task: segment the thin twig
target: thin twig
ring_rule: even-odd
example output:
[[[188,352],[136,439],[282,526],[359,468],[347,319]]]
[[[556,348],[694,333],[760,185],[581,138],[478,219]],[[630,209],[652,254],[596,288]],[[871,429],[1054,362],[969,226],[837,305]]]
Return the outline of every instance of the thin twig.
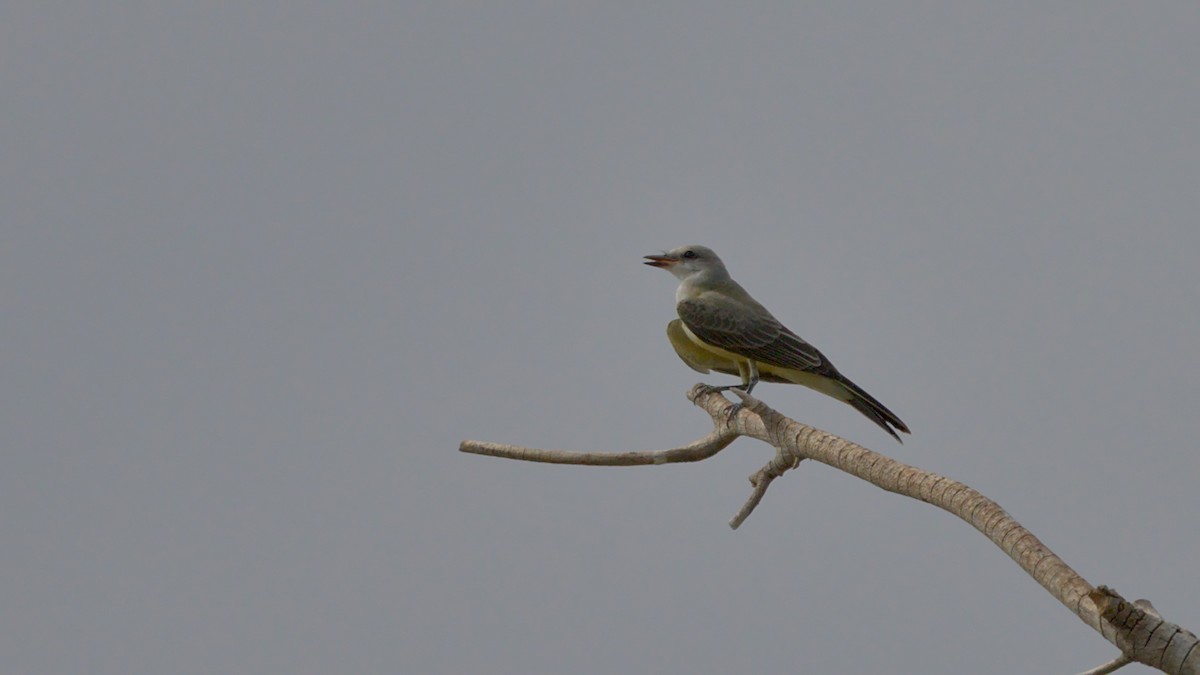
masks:
[[[1123,654],[1111,661],[1079,674],[1080,675],[1107,675],[1133,662],[1133,659]]]
[[[547,463],[598,466],[629,466],[663,464],[700,461],[715,455],[738,437],[730,428],[715,430],[704,437],[682,447],[664,450],[622,452],[618,453],[586,452],[530,448],[512,445],[468,440],[461,443],[459,450],[466,453],[535,462]]]

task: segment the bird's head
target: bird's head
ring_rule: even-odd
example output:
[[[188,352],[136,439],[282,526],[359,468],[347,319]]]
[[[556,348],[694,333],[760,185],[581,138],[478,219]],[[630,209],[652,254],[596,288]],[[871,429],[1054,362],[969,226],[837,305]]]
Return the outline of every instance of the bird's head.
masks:
[[[697,274],[726,274],[724,264],[714,251],[704,246],[698,245],[686,245],[667,251],[660,255],[651,255],[643,256],[648,260],[643,264],[665,269],[681,280],[686,279]]]

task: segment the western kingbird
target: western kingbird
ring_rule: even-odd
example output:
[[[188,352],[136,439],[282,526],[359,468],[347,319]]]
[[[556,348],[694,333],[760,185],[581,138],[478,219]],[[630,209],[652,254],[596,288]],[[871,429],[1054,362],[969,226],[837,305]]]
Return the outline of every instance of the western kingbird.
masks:
[[[731,278],[720,258],[709,248],[697,245],[678,247],[661,255],[645,256],[647,265],[665,269],[681,280],[676,293],[676,307],[679,317],[667,325],[668,338],[679,356],[688,366],[702,373],[712,370],[741,376],[742,384],[711,388],[717,392],[737,388],[748,394],[760,380],[803,385],[847,403],[865,415],[899,441],[898,431],[909,433],[908,427],[880,402],[840,373],[821,352],[787,328]]]

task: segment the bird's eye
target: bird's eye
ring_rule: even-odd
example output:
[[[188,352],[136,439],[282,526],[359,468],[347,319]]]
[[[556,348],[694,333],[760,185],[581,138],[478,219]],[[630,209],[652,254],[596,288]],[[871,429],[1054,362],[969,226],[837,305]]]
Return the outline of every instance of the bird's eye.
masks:
[[[697,254],[692,250],[687,250],[683,255],[684,258],[693,259],[697,257]]]

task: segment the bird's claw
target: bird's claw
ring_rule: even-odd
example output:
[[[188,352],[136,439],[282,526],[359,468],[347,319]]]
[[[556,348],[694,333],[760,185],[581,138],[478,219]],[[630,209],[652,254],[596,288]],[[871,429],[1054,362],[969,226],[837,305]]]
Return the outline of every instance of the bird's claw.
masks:
[[[723,396],[726,391],[734,391],[739,394],[743,391],[741,387],[736,385],[715,386],[700,383],[696,385],[697,393],[697,398],[713,393],[719,393]],[[745,407],[745,401],[731,403],[725,410],[724,415],[727,422],[732,423],[741,409]]]
[[[732,424],[740,410],[745,406],[745,402],[740,402],[736,403],[732,403],[725,411],[726,422]]]

